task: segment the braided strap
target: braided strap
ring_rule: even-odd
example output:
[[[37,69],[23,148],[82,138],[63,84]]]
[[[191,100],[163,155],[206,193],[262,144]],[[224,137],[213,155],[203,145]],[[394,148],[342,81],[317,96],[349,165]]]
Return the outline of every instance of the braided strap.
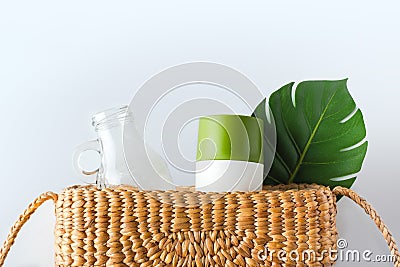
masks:
[[[42,194],[33,201],[25,210],[14,224],[11,229],[4,243],[0,250],[0,267],[3,266],[4,262],[11,247],[14,243],[17,236],[22,227],[28,221],[30,217],[42,204],[48,200],[52,200],[55,202],[57,201],[58,195],[52,192],[47,192]]]
[[[381,232],[390,249],[391,253],[395,258],[394,267],[400,267],[400,254],[398,248],[394,239],[388,228],[383,221],[374,208],[363,198],[353,191],[349,189],[338,186],[333,189],[333,193],[336,195],[340,195],[345,196],[351,199],[361,207],[364,209],[364,210],[371,218],[375,223]]]

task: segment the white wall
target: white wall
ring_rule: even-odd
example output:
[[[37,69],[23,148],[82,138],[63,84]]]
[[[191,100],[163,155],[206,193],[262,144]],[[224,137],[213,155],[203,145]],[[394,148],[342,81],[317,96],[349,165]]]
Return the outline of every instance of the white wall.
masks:
[[[399,241],[400,231],[398,206],[400,202],[398,161],[400,128],[399,122],[398,88],[400,65],[400,19],[398,15],[400,5],[398,1],[276,1],[268,3],[264,1],[203,1],[194,4],[184,1],[144,1],[140,4],[129,1],[8,1],[0,1],[0,164],[1,168],[0,221],[0,241],[4,240],[9,228],[30,201],[40,193],[49,190],[58,191],[70,184],[80,183],[71,167],[71,154],[75,145],[94,136],[90,124],[90,115],[102,109],[129,102],[138,87],[153,74],[169,66],[196,60],[219,62],[233,67],[246,74],[261,87],[266,95],[286,82],[310,79],[335,79],[349,77],[349,88],[365,115],[370,145],[365,164],[354,189],[374,204]],[[25,267],[53,266],[53,235],[54,216],[52,205],[46,204],[32,219],[22,231],[7,260],[7,266]],[[388,254],[385,243],[370,219],[348,199],[339,202],[338,224],[340,237],[346,238],[351,249],[370,249],[376,254]],[[351,263],[338,263],[337,266],[346,266]],[[393,266],[387,263],[378,266]]]

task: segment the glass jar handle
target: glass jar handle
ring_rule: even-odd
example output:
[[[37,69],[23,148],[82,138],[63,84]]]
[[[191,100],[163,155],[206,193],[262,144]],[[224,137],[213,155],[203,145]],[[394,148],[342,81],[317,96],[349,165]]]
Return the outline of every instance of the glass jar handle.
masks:
[[[80,174],[86,176],[97,174],[100,170],[101,164],[97,169],[93,170],[85,170],[81,167],[80,162],[80,158],[83,152],[88,151],[94,151],[98,152],[101,157],[102,152],[101,151],[101,145],[98,139],[95,140],[88,141],[86,142],[81,144],[75,148],[73,155],[73,165],[75,170]]]

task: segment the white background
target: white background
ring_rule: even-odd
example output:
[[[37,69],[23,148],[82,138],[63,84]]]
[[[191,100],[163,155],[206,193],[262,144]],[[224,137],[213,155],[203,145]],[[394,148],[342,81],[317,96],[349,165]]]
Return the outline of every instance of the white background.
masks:
[[[90,116],[100,110],[129,102],[138,87],[152,75],[169,66],[196,60],[217,62],[234,67],[249,76],[267,94],[288,82],[312,79],[338,79],[348,77],[351,92],[365,116],[370,144],[364,168],[353,188],[369,200],[378,210],[396,237],[400,240],[399,209],[400,200],[399,187],[399,108],[400,34],[399,1],[285,1],[265,3],[265,1],[204,1],[193,3],[186,1],[144,1],[140,4],[129,1],[0,1],[0,164],[1,168],[0,219],[0,240],[4,240],[9,228],[30,201],[44,191],[59,191],[65,186],[81,182],[75,175],[71,163],[71,152],[78,143],[94,137],[90,124]],[[53,266],[53,234],[54,216],[52,204],[45,204],[22,231],[9,255],[6,266]],[[340,237],[346,238],[351,249],[370,249],[376,254],[389,254],[385,242],[371,220],[361,210],[345,198],[339,203],[338,225]],[[352,263],[338,263],[337,266],[347,266]],[[375,266],[393,266],[387,263]]]

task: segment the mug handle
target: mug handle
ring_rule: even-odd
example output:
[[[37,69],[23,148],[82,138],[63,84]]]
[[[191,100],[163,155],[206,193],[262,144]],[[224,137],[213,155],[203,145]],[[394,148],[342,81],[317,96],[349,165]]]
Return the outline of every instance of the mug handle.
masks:
[[[85,170],[81,167],[80,162],[80,158],[82,153],[86,151],[95,151],[99,153],[100,156],[102,154],[101,149],[101,145],[98,139],[88,141],[77,146],[74,151],[73,156],[73,164],[74,168],[80,175],[87,176],[98,174],[100,170],[101,164],[97,169],[93,170]]]

